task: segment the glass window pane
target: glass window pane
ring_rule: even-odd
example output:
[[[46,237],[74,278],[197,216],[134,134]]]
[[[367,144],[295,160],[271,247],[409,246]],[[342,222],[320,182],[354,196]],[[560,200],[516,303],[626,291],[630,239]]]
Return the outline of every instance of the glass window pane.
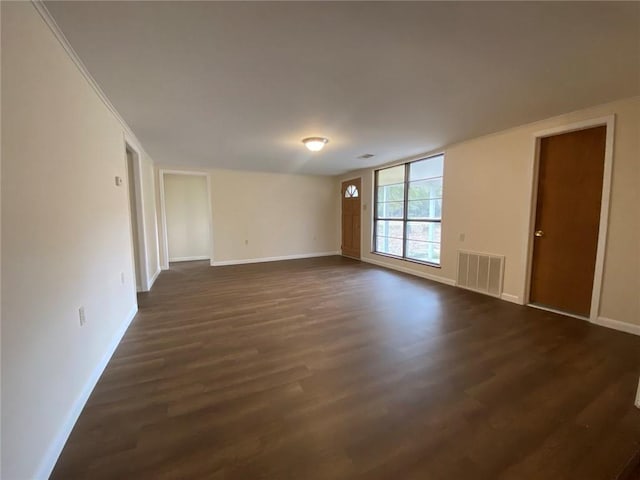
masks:
[[[434,200],[413,200],[408,202],[408,219],[441,219],[442,199],[436,199]]]
[[[381,186],[400,183],[404,183],[404,179],[405,165],[399,165],[399,166],[383,169],[378,171],[378,180],[377,185]]]
[[[433,179],[416,181],[409,183],[409,192],[408,196],[409,200],[435,199],[442,198],[442,177]]]
[[[377,196],[377,201],[379,202],[400,201],[404,201],[404,183],[396,184],[378,187]]]
[[[380,253],[384,253],[397,256],[402,256],[402,252],[403,240],[395,238],[387,237],[376,237],[376,251]]]
[[[406,254],[407,258],[423,261],[436,264],[440,264],[440,243],[426,242],[411,240],[407,240],[407,250]]]
[[[400,201],[401,202],[378,202],[377,207],[377,218],[403,218],[404,212],[404,202]]]
[[[358,190],[356,186],[354,185],[350,185],[346,188],[345,193],[345,198],[355,198],[359,196]]]
[[[407,239],[411,240],[435,242],[441,242],[441,224],[436,222],[407,222]]]
[[[444,155],[439,155],[430,158],[410,163],[409,181],[413,181],[417,180],[443,176],[443,167]]]
[[[376,177],[376,218],[389,220],[376,220],[375,229],[375,251],[400,257],[404,254],[406,258],[440,265],[441,219],[442,214],[443,172],[444,155],[438,155],[412,163],[379,170]],[[406,226],[402,220],[406,214],[408,220]],[[405,184],[405,172],[409,177]],[[408,201],[405,205],[405,193]],[[404,236],[406,232],[406,242]]]
[[[376,223],[376,236],[383,237],[392,237],[402,239],[404,234],[402,221],[393,221],[378,220]]]
[[[376,221],[376,251],[379,252],[398,256],[402,256],[403,240],[403,221]]]

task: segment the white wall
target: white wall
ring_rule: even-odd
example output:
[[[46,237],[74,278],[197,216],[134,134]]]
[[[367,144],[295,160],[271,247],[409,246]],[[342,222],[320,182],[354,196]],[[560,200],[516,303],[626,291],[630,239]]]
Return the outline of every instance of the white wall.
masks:
[[[213,239],[211,259],[214,264],[224,264],[286,257],[319,255],[336,253],[339,248],[339,228],[335,221],[335,213],[340,204],[340,187],[335,185],[334,177],[266,173],[215,169],[208,172],[211,184],[211,206],[213,222]],[[165,252],[162,244],[160,250]]]
[[[167,226],[167,233],[169,256],[169,261],[180,261],[210,258],[211,245],[210,234],[210,200],[208,195],[207,180],[206,176],[196,175],[164,174],[164,185],[165,211]]]
[[[2,3],[2,258],[2,479],[29,479],[46,477],[105,362],[136,310],[136,302],[126,185],[115,186],[115,176],[126,178],[123,126],[96,94],[31,3]],[[85,306],[87,323],[79,327],[78,307]],[[154,202],[145,206],[147,216],[155,216]]]
[[[1,228],[2,222],[1,223],[2,201],[1,189],[2,155],[2,150],[0,147],[0,272],[2,268],[1,266],[2,250],[1,246],[2,242]],[[0,479],[2,475],[2,457],[1,453],[2,449],[2,415],[0,415]],[[1,339],[2,335],[1,331],[2,319],[2,309],[0,308],[0,376],[1,378],[2,364],[2,357],[3,357],[1,345],[2,344]],[[0,146],[2,145],[2,116],[0,113]],[[2,276],[0,273],[0,306],[2,305],[2,282],[1,280]],[[0,8],[0,36],[1,38],[2,22],[2,8]],[[1,384],[0,387],[0,412],[2,411],[2,407]],[[0,92],[2,91],[2,83],[1,66],[0,69]],[[0,93],[0,112],[2,108],[2,94]],[[0,52],[0,60],[2,56]]]
[[[406,270],[420,275],[436,277],[448,283],[454,282],[457,250],[461,249],[506,255],[504,291],[508,299],[521,303],[525,296],[526,266],[526,252],[529,229],[530,192],[535,133],[549,128],[612,114],[616,115],[613,173],[608,235],[600,312],[601,317],[640,326],[640,218],[638,214],[640,175],[640,96],[607,104],[519,127],[444,148],[445,158],[442,245],[442,268],[434,268],[371,254],[373,183],[373,169],[352,172],[339,177],[339,181],[358,176],[363,177],[362,255],[364,260]],[[458,240],[461,233],[465,233],[465,241]]]
[[[1,266],[2,250],[1,246],[2,242],[1,228],[2,222],[1,223],[2,202],[1,200],[2,196],[1,182],[2,174],[1,176],[2,168],[2,148],[0,148],[0,273],[3,268]],[[2,359],[3,355],[1,346],[2,344],[1,339],[2,335],[1,331],[2,319],[2,309],[0,308],[0,377],[1,379],[2,363]],[[2,415],[0,415],[0,479],[2,475],[2,457],[1,453],[2,449]],[[2,116],[0,113],[0,147],[2,144]],[[1,282],[2,275],[0,274],[0,306],[2,305],[2,280]],[[0,36],[1,38],[2,22],[2,8],[0,8]],[[0,92],[2,91],[2,83],[1,66],[0,69]],[[0,413],[2,410],[1,384],[0,387]],[[0,112],[2,108],[2,94],[0,93]],[[2,56],[0,52],[0,60]]]
[[[331,177],[263,173],[221,170],[214,170],[212,174],[212,202],[214,230],[214,262],[224,262],[285,256],[315,254],[334,252],[338,250],[338,232],[335,227],[334,216],[340,202],[339,189]]]

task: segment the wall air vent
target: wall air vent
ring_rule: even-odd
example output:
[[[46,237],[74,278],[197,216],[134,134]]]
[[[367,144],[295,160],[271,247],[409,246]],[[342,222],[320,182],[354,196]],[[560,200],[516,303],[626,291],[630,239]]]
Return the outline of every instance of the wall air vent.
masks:
[[[456,285],[460,287],[497,297],[501,297],[503,286],[503,277],[505,257],[503,256],[458,250],[458,255],[457,276]]]

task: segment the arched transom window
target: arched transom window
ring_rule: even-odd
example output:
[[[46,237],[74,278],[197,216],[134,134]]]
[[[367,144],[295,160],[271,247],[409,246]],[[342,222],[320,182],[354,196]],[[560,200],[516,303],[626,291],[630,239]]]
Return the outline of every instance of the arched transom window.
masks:
[[[358,188],[354,185],[350,185],[346,188],[345,193],[345,198],[354,198],[359,196]]]

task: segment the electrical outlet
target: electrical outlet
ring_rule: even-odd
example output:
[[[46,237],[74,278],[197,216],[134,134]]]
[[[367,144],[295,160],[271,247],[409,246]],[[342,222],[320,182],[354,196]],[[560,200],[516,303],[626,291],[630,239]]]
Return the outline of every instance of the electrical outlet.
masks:
[[[125,282],[125,276],[124,272],[121,272],[121,282],[124,286]]]
[[[245,240],[245,245],[248,245],[249,241],[248,243],[248,239]]]
[[[86,322],[86,318],[84,306],[80,306],[78,312],[79,310],[79,323],[81,327],[85,325]]]

